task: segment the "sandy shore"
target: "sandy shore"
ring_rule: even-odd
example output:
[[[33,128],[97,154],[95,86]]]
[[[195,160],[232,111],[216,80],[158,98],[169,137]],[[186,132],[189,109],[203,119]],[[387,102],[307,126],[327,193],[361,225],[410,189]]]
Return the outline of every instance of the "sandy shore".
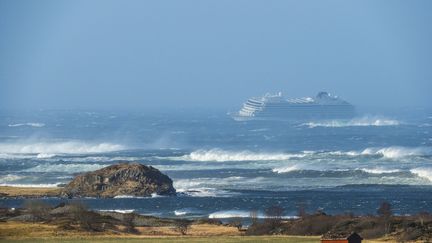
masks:
[[[61,188],[55,187],[20,187],[4,186],[0,186],[0,197],[23,197],[28,198],[49,197],[55,197],[59,195]]]

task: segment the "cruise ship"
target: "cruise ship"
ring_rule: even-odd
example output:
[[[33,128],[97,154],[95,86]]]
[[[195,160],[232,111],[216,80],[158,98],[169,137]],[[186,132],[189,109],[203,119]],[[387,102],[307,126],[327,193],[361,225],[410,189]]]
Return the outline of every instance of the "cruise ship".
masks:
[[[250,98],[245,102],[240,110],[231,116],[236,120],[291,120],[298,121],[336,119],[351,119],[355,114],[355,107],[346,101],[341,99],[326,92],[319,92],[315,97],[291,98],[284,98],[281,92],[275,94],[267,94],[263,96]]]

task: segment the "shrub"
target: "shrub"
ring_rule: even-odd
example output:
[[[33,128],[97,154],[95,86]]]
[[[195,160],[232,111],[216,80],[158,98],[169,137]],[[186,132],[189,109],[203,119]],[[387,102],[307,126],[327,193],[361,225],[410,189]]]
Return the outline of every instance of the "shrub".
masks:
[[[408,228],[404,230],[398,238],[398,240],[403,242],[410,241],[414,241],[421,237],[423,234],[423,233],[420,229],[412,228]]]
[[[139,232],[135,227],[134,221],[135,217],[135,214],[133,213],[127,213],[129,214],[124,214],[123,221],[123,222],[125,226],[125,232],[134,234],[138,234]]]
[[[266,220],[265,220],[267,225],[268,223],[271,228],[276,228],[280,226],[284,210],[282,207],[278,206],[271,206],[265,210]]]
[[[180,219],[175,221],[175,230],[181,234],[182,235],[186,235],[189,228],[190,228],[191,222],[191,221],[184,219]]]
[[[69,210],[71,216],[79,225],[81,229],[88,231],[101,231],[104,229],[101,229],[100,225],[97,225],[97,221],[100,216],[99,214],[89,211],[86,206],[82,203],[78,201],[76,201],[69,204],[70,209]]]
[[[359,233],[364,237],[364,238],[369,239],[379,238],[385,235],[386,233],[386,229],[384,225],[380,224],[376,225],[374,226],[376,227],[365,229]]]
[[[24,202],[24,207],[29,214],[33,216],[34,216],[35,221],[38,220],[46,220],[50,218],[50,210],[52,209],[51,205],[39,200],[29,200]]]
[[[238,217],[234,217],[236,218],[232,218],[228,223],[228,226],[236,227],[239,230],[241,230],[242,226],[242,219]]]

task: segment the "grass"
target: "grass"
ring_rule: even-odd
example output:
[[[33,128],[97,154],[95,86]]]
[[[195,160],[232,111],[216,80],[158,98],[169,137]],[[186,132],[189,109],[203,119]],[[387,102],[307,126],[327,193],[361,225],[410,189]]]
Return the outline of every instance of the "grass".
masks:
[[[21,242],[25,243],[52,242],[68,242],[72,243],[79,242],[128,242],[132,243],[137,242],[153,242],[158,243],[171,242],[198,243],[202,242],[225,243],[243,242],[248,243],[259,242],[312,243],[316,243],[320,242],[320,236],[242,236],[238,230],[234,227],[204,224],[194,225],[189,229],[186,236],[182,236],[171,227],[136,227],[140,234],[136,235],[119,232],[88,232],[72,230],[62,230],[55,225],[44,223],[30,223],[7,221],[9,222],[0,222],[0,242]],[[391,240],[367,240],[362,243],[372,243],[395,242]]]
[[[220,243],[226,243],[243,242],[248,243],[259,242],[302,243],[315,243],[319,242],[319,237],[276,236],[231,236],[203,237],[191,237],[183,236],[181,237],[172,237],[132,238],[93,238],[89,237],[81,238],[70,239],[66,238],[36,239],[30,239],[8,240],[8,242],[38,243],[39,242],[68,242],[72,243],[79,242],[94,242],[98,243],[107,242],[123,242],[127,243],[144,242],[150,242],[161,243],[170,242],[199,243],[209,242]]]
[[[0,186],[0,195],[7,197],[35,197],[54,196],[58,196],[60,192],[61,188],[55,187],[18,187],[4,186]]]
[[[160,227],[157,229],[150,227],[137,227],[141,234],[135,235],[120,233],[105,232],[101,233],[91,233],[79,231],[67,231],[61,230],[56,226],[48,224],[40,223],[4,222],[0,222],[0,242],[26,242],[30,243],[45,242],[119,242],[169,242],[183,242],[187,243],[202,242],[226,243],[235,242],[280,242],[295,243],[293,242],[306,243],[319,242],[319,237],[287,236],[240,236],[238,231],[235,227],[231,227],[212,225],[193,225],[188,231],[188,236],[181,236],[175,233],[172,228],[166,227]]]

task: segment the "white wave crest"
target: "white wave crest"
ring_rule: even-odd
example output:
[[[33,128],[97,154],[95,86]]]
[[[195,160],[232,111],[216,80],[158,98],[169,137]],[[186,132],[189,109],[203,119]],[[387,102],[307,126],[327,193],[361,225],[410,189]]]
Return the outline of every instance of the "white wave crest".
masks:
[[[383,118],[373,118],[365,117],[363,118],[359,118],[346,121],[347,120],[334,120],[319,122],[311,122],[302,124],[302,126],[306,126],[310,128],[321,127],[335,127],[333,128],[342,127],[363,126],[396,126],[400,125],[400,122],[396,120],[387,119]]]
[[[396,173],[401,171],[398,169],[389,169],[378,167],[376,168],[364,168],[360,169],[360,170],[370,174],[379,174]]]
[[[99,210],[97,211],[106,212],[113,212],[125,214],[132,213],[136,210],[132,209],[111,209],[109,210]]]
[[[7,126],[12,127],[16,127],[27,126],[41,128],[39,127],[43,127],[46,125],[43,123],[36,123],[30,122],[28,123],[22,123],[10,124]]]
[[[64,142],[37,142],[33,143],[29,142],[17,143],[0,143],[0,153],[9,154],[40,154],[44,155],[49,154],[79,154],[98,153],[111,152],[120,150],[124,149],[124,146],[116,144],[106,143],[89,143],[77,141],[66,141]]]
[[[40,159],[51,158],[56,156],[56,154],[49,154],[45,153],[41,153],[37,155],[36,158]]]
[[[411,173],[417,175],[419,177],[424,178],[432,182],[432,168],[415,168],[410,170]]]
[[[58,172],[73,173],[91,171],[99,169],[104,167],[107,165],[97,164],[43,164],[24,170],[27,172]]]
[[[250,217],[250,212],[237,210],[228,210],[226,211],[220,211],[209,214],[209,216],[208,217],[212,219],[233,218],[246,218]]]
[[[0,177],[0,183],[4,183],[8,182],[15,181],[25,178],[26,178],[26,176],[22,176],[11,174],[7,174],[7,175]]]
[[[364,155],[380,155],[386,158],[392,159],[396,159],[404,157],[413,156],[428,156],[432,155],[432,148],[430,147],[410,147],[390,146],[392,147],[378,148],[368,148],[362,151],[361,154]]]
[[[272,169],[273,172],[276,173],[280,174],[282,173],[286,173],[299,170],[300,169],[298,165],[292,165],[285,167],[281,167]]]
[[[251,217],[251,212],[247,211],[237,210],[227,210],[225,211],[220,211],[209,214],[209,218],[215,219],[234,218],[247,218]],[[261,218],[267,218],[267,216],[262,213],[258,212],[256,216],[255,214],[254,217]],[[282,216],[282,218],[286,219],[295,218],[299,218],[295,216]]]
[[[149,197],[138,196],[130,195],[118,195],[113,198],[115,199],[128,199],[132,198],[137,199],[145,199]]]
[[[189,213],[188,211],[184,210],[174,210],[174,214],[177,216],[183,216]]]
[[[247,178],[236,176],[231,177],[221,178],[202,178],[184,179],[174,180],[174,186],[179,194],[180,193],[186,195],[196,197],[223,197],[236,195],[238,193],[220,189],[230,185],[235,185],[240,186],[245,184],[250,185],[258,182],[261,178]]]
[[[301,154],[275,153],[260,153],[249,151],[229,151],[218,149],[212,149],[208,150],[198,150],[193,152],[188,155],[181,156],[176,159],[181,159],[187,161],[201,161],[205,162],[212,161],[220,162],[233,161],[260,161],[283,160],[288,160],[294,157],[302,157],[305,155]]]

